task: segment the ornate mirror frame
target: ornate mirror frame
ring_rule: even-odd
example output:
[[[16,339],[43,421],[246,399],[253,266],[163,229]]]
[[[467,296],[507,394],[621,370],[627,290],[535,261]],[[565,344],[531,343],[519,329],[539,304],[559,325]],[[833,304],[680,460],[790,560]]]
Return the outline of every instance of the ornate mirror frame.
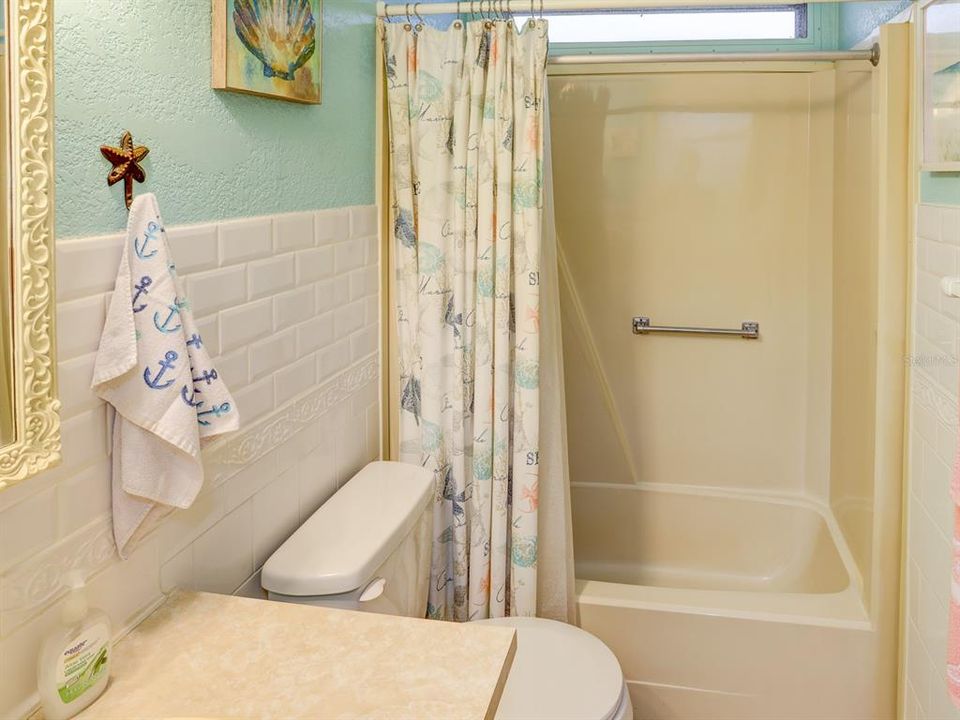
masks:
[[[6,0],[7,76],[9,126],[6,138],[9,162],[9,220],[12,290],[12,355],[14,442],[0,447],[0,490],[57,464],[60,460],[60,423],[55,364],[54,201],[53,31],[52,0]]]

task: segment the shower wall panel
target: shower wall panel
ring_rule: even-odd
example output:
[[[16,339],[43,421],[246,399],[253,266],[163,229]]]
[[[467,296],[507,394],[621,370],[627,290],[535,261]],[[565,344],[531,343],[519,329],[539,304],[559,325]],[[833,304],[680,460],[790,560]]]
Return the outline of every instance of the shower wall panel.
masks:
[[[829,465],[830,282],[833,103],[832,72],[733,72],[726,70],[552,76],[550,82],[556,203],[560,246],[571,473],[573,482],[653,482],[771,490],[826,494]],[[747,320],[760,322],[760,340],[706,336],[633,335],[631,318],[646,315],[655,324],[736,327]]]

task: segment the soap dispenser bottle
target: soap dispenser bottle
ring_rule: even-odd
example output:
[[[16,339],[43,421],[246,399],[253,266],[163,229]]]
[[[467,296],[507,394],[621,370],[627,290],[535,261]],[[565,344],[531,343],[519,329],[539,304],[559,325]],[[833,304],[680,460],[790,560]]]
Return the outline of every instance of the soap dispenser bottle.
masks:
[[[38,687],[45,720],[66,720],[89,706],[105,689],[109,678],[109,668],[112,651],[112,634],[108,616],[100,610],[89,608],[86,594],[84,574],[80,571],[70,571],[65,577],[64,583],[69,591],[62,608],[59,627],[53,631],[43,644],[38,660]]]

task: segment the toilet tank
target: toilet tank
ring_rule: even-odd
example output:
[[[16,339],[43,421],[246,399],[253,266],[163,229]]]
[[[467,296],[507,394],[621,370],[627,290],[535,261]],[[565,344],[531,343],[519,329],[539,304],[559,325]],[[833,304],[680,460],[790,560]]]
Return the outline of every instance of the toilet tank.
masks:
[[[271,600],[320,605],[356,610],[417,617],[425,616],[429,579],[434,481],[432,472],[418,466],[393,462],[378,461],[368,465],[346,483],[273,553],[262,568],[261,583]]]

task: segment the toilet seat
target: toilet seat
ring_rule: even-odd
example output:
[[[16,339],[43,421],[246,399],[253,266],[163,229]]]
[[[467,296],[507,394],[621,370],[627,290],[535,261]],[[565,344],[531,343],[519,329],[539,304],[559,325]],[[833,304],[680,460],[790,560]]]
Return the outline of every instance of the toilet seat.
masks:
[[[515,628],[517,635],[517,649],[496,715],[496,720],[627,720],[632,717],[632,710],[620,666],[612,651],[598,639],[580,628],[547,619],[511,617],[477,621],[483,623]]]

